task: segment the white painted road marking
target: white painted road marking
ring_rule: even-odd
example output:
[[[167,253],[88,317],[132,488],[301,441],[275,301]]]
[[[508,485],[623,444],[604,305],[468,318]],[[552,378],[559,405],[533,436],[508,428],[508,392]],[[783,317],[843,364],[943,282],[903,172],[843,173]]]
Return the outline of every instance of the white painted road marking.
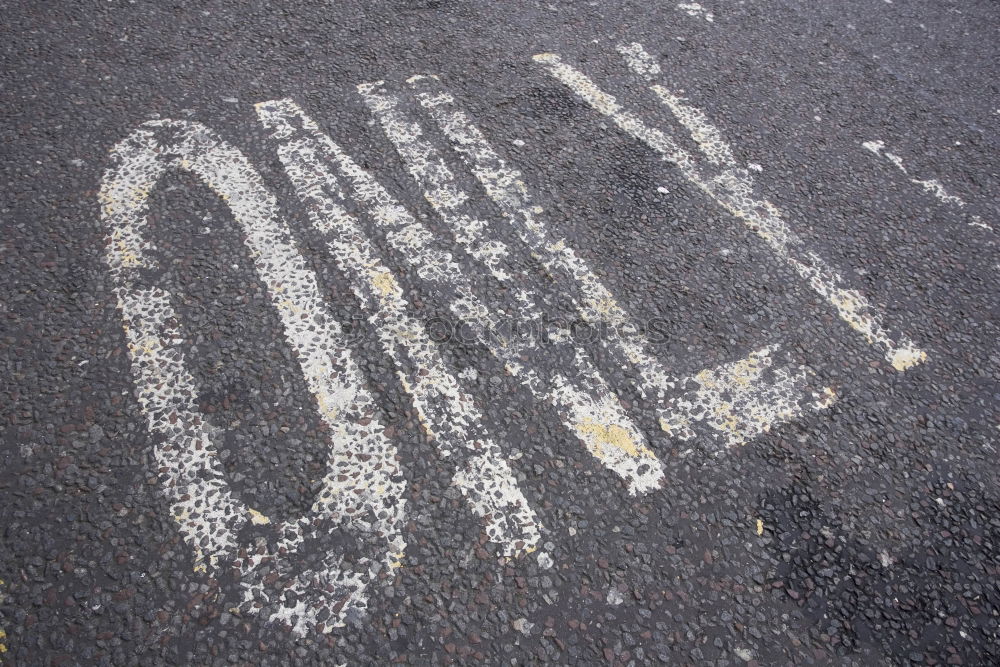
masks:
[[[291,241],[286,224],[279,218],[275,199],[244,155],[198,123],[168,120],[145,123],[111,150],[113,163],[105,173],[99,197],[109,234],[106,254],[127,338],[138,398],[150,432],[161,439],[154,452],[180,533],[196,554],[196,569],[215,572],[225,559],[237,559],[247,612],[262,610],[270,619],[283,621],[299,633],[342,625],[346,613],[365,609],[367,584],[379,568],[395,564],[405,548],[401,532],[405,504],[395,451],[375,416],[375,405],[342,338],[341,329],[322,302],[316,279]],[[147,222],[149,194],[163,175],[175,169],[194,173],[226,202],[243,231],[258,275],[265,284],[330,436],[328,471],[309,515],[275,526],[280,541],[272,548],[260,544],[239,557],[236,534],[251,520],[256,524],[267,522],[232,494],[215,453],[219,432],[197,411],[198,389],[185,364],[179,320],[168,293],[154,286],[144,286],[146,271],[155,268],[154,248],[142,235]],[[337,554],[327,554],[320,569],[304,570],[294,564],[298,546],[343,523],[385,540],[385,556],[378,560],[363,558],[353,570],[342,570]],[[277,582],[265,581],[260,571],[269,570]]]
[[[779,348],[775,345],[758,350],[746,358],[716,369],[707,369],[686,380],[685,384],[692,389],[680,397],[673,399],[661,424],[665,430],[683,440],[690,440],[696,436],[693,426],[698,422],[704,422],[718,433],[728,447],[745,444],[762,433],[770,431],[773,425],[790,421],[800,416],[803,410],[801,395],[803,382],[813,374],[807,367],[782,367],[773,370],[775,380],[771,383],[762,382],[762,376],[773,364],[771,354]],[[825,409],[831,405],[835,396],[830,388],[824,388],[824,395],[814,395],[816,401],[809,406],[815,409]]]
[[[726,159],[733,151],[718,138],[722,134],[706,123],[704,115],[683,112],[687,106],[675,104],[680,99],[661,86],[653,85],[651,89],[690,131],[695,140],[710,144],[700,146],[709,163],[721,160],[726,168],[706,177],[702,166],[664,131],[647,125],[641,118],[624,108],[610,95],[601,90],[582,72],[562,62],[558,54],[537,54],[534,59],[545,67],[549,74],[563,83],[594,109],[614,122],[620,129],[659,152],[665,160],[675,165],[687,179],[701,189],[721,206],[740,219],[768,245],[779,259],[796,271],[813,289],[833,306],[843,320],[862,335],[871,344],[882,349],[887,360],[901,372],[924,361],[927,355],[903,334],[895,338],[883,327],[881,315],[859,291],[843,287],[843,279],[815,253],[806,249],[803,242],[786,224],[779,210],[768,201],[757,198],[749,171],[727,164]],[[641,49],[641,45],[633,44],[626,47],[634,53]],[[649,68],[641,68],[636,73],[646,78]],[[636,58],[626,57],[626,62],[631,65]]]
[[[508,166],[464,111],[454,108],[454,98],[442,89],[438,77],[412,77],[409,82],[418,92],[418,98],[502,213],[506,222],[542,263],[551,275],[561,277],[579,292],[579,300],[572,294],[565,295],[583,319],[590,323],[608,325],[601,342],[622,364],[634,366],[640,374],[639,390],[646,398],[660,402],[657,413],[660,426],[671,435],[677,434],[670,424],[702,422],[701,416],[684,412],[695,407],[693,403],[665,399],[673,388],[687,386],[693,378],[681,380],[670,374],[650,351],[651,345],[637,324],[619,305],[610,291],[593,271],[563,239],[554,237],[544,222],[544,210],[533,203],[520,172]],[[758,374],[744,377],[746,384],[741,386],[746,400],[716,402],[715,408],[725,423],[760,425],[747,438],[800,415],[807,369],[779,368],[777,384],[770,385]],[[729,445],[737,441],[730,436],[715,429],[705,434],[718,436]],[[745,364],[763,354],[765,359],[770,349],[765,347],[736,364]],[[695,377],[714,372],[707,369]]]
[[[424,326],[409,314],[399,284],[366,237],[358,221],[344,209],[347,197],[332,170],[330,151],[323,148],[329,141],[295,103],[286,99],[256,104],[259,119],[279,143],[278,154],[314,227],[326,236],[327,246],[341,269],[350,277],[352,288],[375,329],[407,392],[411,395],[422,423],[444,457],[456,449],[470,449],[474,454],[454,479],[478,516],[488,518],[487,534],[511,557],[534,550],[540,537],[537,521],[500,450],[487,431],[485,421],[474,402],[446,368],[436,344],[429,337]]]
[[[156,444],[154,453],[181,537],[194,549],[196,570],[214,574],[231,561],[240,575],[244,611],[287,623],[296,633],[328,632],[367,607],[367,586],[379,572],[400,566],[405,546],[401,533],[405,507],[397,454],[376,417],[376,408],[342,335],[261,178],[243,155],[199,123],[167,120],[145,123],[115,147],[101,186],[102,218],[109,229],[107,259],[123,321],[139,403]],[[665,485],[662,464],[586,353],[564,329],[547,331],[553,345],[574,358],[561,366],[536,338],[504,337],[498,310],[439,240],[289,99],[257,104],[259,118],[278,143],[278,154],[316,230],[349,280],[429,435],[444,458],[464,449],[465,462],[452,478],[506,557],[534,551],[541,537],[538,520],[472,398],[444,362],[439,347],[412,313],[391,267],[364,232],[363,214],[416,274],[535,397],[552,402],[562,420],[596,458],[626,481],[632,495]],[[837,397],[829,387],[810,394],[807,386],[814,373],[806,366],[776,365],[778,345],[768,345],[739,360],[679,380],[662,366],[646,337],[588,265],[544,223],[545,210],[533,203],[519,171],[509,166],[434,75],[409,78],[417,102],[486,191],[488,214],[463,191],[439,149],[425,138],[422,127],[381,81],[358,88],[428,201],[467,253],[514,296],[514,320],[530,329],[563,298],[589,323],[610,325],[601,343],[621,365],[639,371],[638,391],[656,403],[660,427],[682,441],[707,435],[724,447],[740,445],[810,409],[826,409]],[[328,472],[307,516],[276,522],[234,496],[215,451],[220,434],[197,410],[198,388],[185,363],[183,332],[169,292],[146,283],[156,261],[155,247],[145,238],[150,192],[173,169],[194,173],[226,202],[243,231],[257,274],[265,285],[329,434]],[[879,313],[794,235],[771,203],[754,197],[752,180],[718,130],[701,111],[659,84],[648,87],[696,142],[705,160],[696,159],[663,131],[648,126],[554,54],[535,56],[552,74],[627,133],[654,148],[725,209],[742,220],[901,371],[926,358],[905,335],[895,339],[881,327]],[[347,565],[340,553],[323,552],[318,565],[304,566],[298,550],[341,526],[372,536],[385,553]],[[500,240],[509,229],[567,293],[553,296],[537,285],[521,286],[523,259]],[[649,80],[660,74],[660,66],[636,43],[618,46],[632,71]],[[965,206],[935,181],[916,181],[948,203]],[[262,530],[248,546],[237,537],[243,530]],[[554,566],[548,554],[537,555],[541,568]],[[868,142],[865,147],[879,154],[882,142]],[[885,155],[905,173],[901,158]]]
[[[942,183],[936,179],[930,179],[924,180],[916,178],[910,178],[910,182],[919,185],[942,203],[954,205],[960,208],[966,207],[967,203],[959,197],[949,194]],[[910,175],[903,164],[902,158],[897,155],[884,150],[885,144],[881,140],[862,142],[864,148],[877,156],[883,156],[905,174]],[[971,215],[968,225],[991,231],[994,229],[977,215]]]
[[[630,493],[641,493],[660,486],[664,478],[661,465],[640,431],[622,409],[619,400],[594,367],[586,352],[564,336],[566,343],[576,364],[549,372],[551,347],[543,349],[534,336],[523,340],[498,337],[494,317],[476,317],[475,313],[488,312],[487,308],[473,293],[471,287],[465,279],[452,282],[451,287],[465,306],[451,309],[472,327],[479,339],[538,399],[552,401],[569,430],[577,435],[590,453],[628,482]],[[533,290],[518,287],[510,277],[523,273],[511,265],[510,251],[498,243],[500,251],[489,253],[485,259],[480,251],[482,238],[493,238],[492,221],[476,219],[466,205],[469,196],[455,183],[453,175],[435,147],[424,138],[420,125],[404,114],[396,97],[384,91],[382,82],[360,85],[359,91],[403,159],[413,177],[423,189],[425,198],[454,233],[456,239],[475,258],[483,262],[494,279],[511,285],[518,297],[514,312],[515,330],[531,330],[531,324],[543,322],[543,311],[536,305],[545,299]],[[419,272],[425,263],[421,253],[411,253],[410,258]],[[495,183],[483,183],[492,197]],[[482,181],[481,172],[474,170]]]

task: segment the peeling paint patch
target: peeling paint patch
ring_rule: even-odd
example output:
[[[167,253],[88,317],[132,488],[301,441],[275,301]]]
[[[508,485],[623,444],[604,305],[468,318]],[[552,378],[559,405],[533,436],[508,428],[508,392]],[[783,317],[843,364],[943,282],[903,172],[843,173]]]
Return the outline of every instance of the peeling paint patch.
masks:
[[[922,363],[926,360],[926,353],[916,348],[909,347],[898,349],[895,353],[891,362],[894,368],[898,371],[903,371]]]
[[[497,335],[499,318],[472,290],[469,281],[452,274],[446,291],[456,296],[451,309],[475,331],[479,340],[539,399],[550,401],[564,418],[564,424],[583,441],[588,450],[606,466],[627,480],[632,494],[662,485],[662,468],[651,450],[634,461],[623,452],[612,456],[598,456],[593,437],[575,427],[588,415],[610,427],[618,427],[637,443],[645,443],[645,437],[620,406],[618,398],[597,371],[587,353],[559,331],[549,332],[549,346],[541,346],[535,337],[513,341]],[[513,315],[516,330],[533,330],[533,325],[544,321],[543,305],[549,305],[546,297],[512,278],[525,274],[518,259],[505,251],[484,258],[478,249],[484,238],[495,238],[496,219],[477,217],[467,194],[461,190],[439,150],[425,139],[420,124],[405,112],[398,97],[388,92],[384,82],[359,85],[359,92],[438,215],[452,231],[457,241],[476,259],[482,262],[492,278],[511,287],[517,298]],[[503,199],[509,188],[523,189],[519,174],[499,165],[485,166],[475,160],[496,155],[466,117],[449,115],[455,98],[441,87],[437,76],[413,76],[407,81],[417,90],[419,103],[438,124],[460,154],[466,149],[477,152],[470,167],[505,217],[522,214],[521,204]],[[574,359],[574,366],[552,373],[550,360],[559,345]],[[434,275],[422,254],[412,252],[406,257],[416,264],[418,274]],[[546,238],[547,255],[569,251]],[[606,289],[598,299],[614,303]],[[419,234],[427,238],[431,234],[421,227]],[[520,226],[515,229],[524,238],[525,230]]]
[[[709,22],[714,22],[714,15],[699,3],[678,3],[676,6],[677,9],[684,12],[689,16],[699,18],[703,18]]]
[[[716,369],[702,371],[687,380],[690,390],[672,402],[672,409],[661,420],[664,430],[684,441],[696,437],[696,427],[701,423],[718,432],[727,447],[741,445],[776,425],[799,417],[805,407],[800,397],[806,394],[805,386],[812,372],[804,366],[794,369],[787,367],[772,369],[773,359],[771,355],[778,346],[769,346],[752,353],[744,359]]]

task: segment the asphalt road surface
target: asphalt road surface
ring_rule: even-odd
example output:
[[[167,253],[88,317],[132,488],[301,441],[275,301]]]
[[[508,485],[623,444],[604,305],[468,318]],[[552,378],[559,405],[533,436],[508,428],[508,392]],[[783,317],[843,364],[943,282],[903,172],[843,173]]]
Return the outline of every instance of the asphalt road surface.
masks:
[[[302,664],[997,664],[1000,660],[1000,330],[1000,89],[1000,5],[984,0],[614,2],[409,0],[382,2],[113,2],[5,3],[2,9],[0,269],[0,663],[13,665]]]

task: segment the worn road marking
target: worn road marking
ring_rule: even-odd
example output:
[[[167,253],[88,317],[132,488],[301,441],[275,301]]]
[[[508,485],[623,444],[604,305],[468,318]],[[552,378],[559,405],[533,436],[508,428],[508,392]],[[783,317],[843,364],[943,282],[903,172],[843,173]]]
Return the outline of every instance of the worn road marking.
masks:
[[[346,212],[347,197],[333,172],[317,126],[292,100],[262,102],[255,107],[262,123],[279,143],[278,154],[301,201],[306,207],[312,225],[326,237],[327,246],[341,270],[350,277],[352,288],[395,366],[403,386],[412,397],[422,424],[445,458],[456,449],[469,449],[473,455],[454,479],[477,515],[488,520],[487,533],[511,557],[535,550],[540,535],[537,521],[501,452],[488,433],[483,415],[446,367],[436,344],[431,340],[423,324],[410,315],[400,287],[389,268],[381,260],[355,217]]]
[[[409,79],[419,100],[503,214],[505,221],[531,250],[551,275],[562,277],[567,286],[575,286],[580,296],[564,295],[586,322],[607,324],[607,334],[600,342],[622,363],[635,367],[640,373],[639,390],[646,398],[660,402],[657,413],[661,426],[673,435],[677,433],[666,426],[679,420],[702,421],[695,416],[685,417],[681,412],[693,404],[666,400],[668,393],[676,387],[687,385],[692,378],[681,380],[672,376],[649,350],[651,345],[636,323],[619,305],[610,291],[593,271],[564,240],[555,238],[544,222],[544,210],[533,203],[519,171],[508,166],[465,112],[454,107],[454,98],[441,88],[438,77],[426,76]],[[797,369],[781,368],[777,384],[773,385],[757,376],[744,388],[745,400],[718,404],[718,409],[727,411],[726,418],[730,423],[753,424],[766,420],[749,438],[776,423],[800,416],[808,371],[804,368]],[[750,355],[744,362],[767,354],[770,348],[765,348]],[[730,445],[738,440],[725,435],[724,441]],[[656,65],[647,59],[645,68],[652,70]],[[772,409],[765,409],[769,401],[776,401]],[[706,435],[720,435],[710,430]],[[717,151],[722,157],[729,154]]]
[[[453,276],[449,287],[461,305],[451,310],[470,324],[480,340],[536,397],[554,403],[568,429],[577,435],[591,454],[627,481],[631,493],[644,492],[661,485],[663,478],[661,465],[640,431],[625,413],[617,397],[598,373],[586,352],[574,345],[568,336],[555,331],[544,349],[534,337],[505,339],[496,335],[495,317],[476,315],[489,309],[476,297],[466,279]],[[384,91],[384,83],[379,82],[359,85],[359,91],[418,184],[423,188],[425,198],[454,233],[456,239],[474,257],[482,261],[493,278],[512,287],[517,299],[514,312],[515,330],[529,330],[543,322],[543,312],[537,304],[545,299],[530,289],[520,288],[511,277],[520,273],[505,246],[495,242],[492,247],[499,249],[484,254],[481,250],[483,239],[491,238],[492,221],[476,219],[467,204],[470,197],[458,187],[452,173],[436,148],[422,136],[420,125],[404,114],[396,97]],[[555,347],[562,345],[575,364],[549,372]],[[437,275],[441,272],[430,270],[424,253],[410,252],[407,257],[421,275]],[[419,236],[430,235],[421,225]]]
[[[690,16],[698,18],[703,18],[709,22],[714,22],[714,15],[699,3],[678,3],[676,6],[677,9],[686,13]]]
[[[707,159],[707,169],[665,132],[646,124],[641,118],[619,105],[615,98],[601,90],[584,73],[562,62],[557,54],[539,54],[534,57],[551,75],[569,88],[594,109],[614,122],[620,129],[659,152],[665,160],[675,165],[687,179],[701,189],[727,211],[739,218],[769,246],[778,258],[793,269],[810,287],[831,304],[844,321],[863,336],[868,343],[879,348],[896,370],[903,371],[924,361],[927,355],[903,334],[895,337],[883,327],[881,315],[859,291],[843,287],[843,279],[814,252],[810,251],[785,222],[780,211],[769,201],[757,198],[749,171],[729,162],[732,151],[721,139],[721,133],[707,122],[702,114],[689,112],[691,108],[662,86],[654,85],[650,88],[689,131]],[[635,72],[645,78],[649,76],[647,67]],[[637,53],[642,45],[632,44],[627,47]],[[631,64],[635,59],[626,57],[626,63]]]
[[[375,416],[375,405],[343,340],[341,329],[321,300],[315,275],[307,268],[277,210],[276,201],[247,159],[205,126],[190,122],[166,120],[145,123],[112,149],[112,164],[104,175],[99,197],[102,217],[109,230],[106,256],[123,320],[139,403],[151,433],[159,439],[153,452],[182,537],[196,551],[196,570],[215,573],[225,559],[236,559],[241,576],[245,610],[287,623],[299,634],[314,630],[331,631],[348,613],[362,611],[367,605],[366,587],[379,568],[397,563],[405,547],[401,532],[405,504],[396,453]],[[309,515],[273,526],[277,542],[270,545],[262,536],[240,556],[237,534],[249,521],[259,526],[271,522],[233,495],[215,452],[220,433],[197,410],[198,387],[186,366],[181,328],[168,292],[144,283],[156,264],[153,245],[142,236],[147,224],[149,194],[164,174],[177,169],[195,174],[226,202],[243,232],[259,278],[264,282],[324,422],[330,428],[328,471]],[[339,525],[347,525],[384,543],[385,556],[375,560],[363,557],[351,568],[342,568],[338,554],[328,553],[317,568],[296,567],[297,548],[307,540],[317,539]]]
[[[942,183],[936,179],[923,180],[916,178],[910,178],[911,182],[920,186],[927,192],[943,203],[955,205],[963,209],[967,204],[964,200],[957,196],[949,194]],[[894,154],[884,150],[885,146],[884,141],[876,140],[861,143],[863,147],[877,156],[883,156],[905,174],[910,175],[903,164],[902,158]],[[981,217],[973,214],[969,219],[968,225],[992,231],[992,227],[983,221]]]
[[[741,445],[770,430],[773,425],[790,421],[800,416],[803,409],[800,396],[802,383],[812,374],[806,366],[773,368],[774,382],[763,382],[763,375],[773,364],[771,353],[778,349],[777,344],[754,352],[746,358],[716,369],[706,369],[685,381],[686,394],[672,400],[666,416],[660,418],[663,429],[683,440],[690,440],[696,436],[695,424],[701,422],[718,432],[727,446]],[[828,408],[835,396],[831,388],[825,388],[822,396],[814,396],[818,400],[810,406],[817,409]]]

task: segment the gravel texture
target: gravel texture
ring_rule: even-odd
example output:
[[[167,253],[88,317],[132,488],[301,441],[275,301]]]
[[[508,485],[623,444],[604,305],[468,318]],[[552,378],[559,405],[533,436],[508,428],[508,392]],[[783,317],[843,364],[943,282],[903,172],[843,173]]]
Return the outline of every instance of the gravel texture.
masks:
[[[130,2],[5,3],[2,28],[0,207],[0,664],[25,665],[558,663],[563,664],[997,664],[1000,660],[1000,500],[996,444],[1000,435],[1000,159],[1000,5],[986,0],[705,1],[702,12],[660,2],[437,1]],[[351,350],[398,457],[405,490],[404,558],[369,587],[368,607],[331,632],[297,634],[242,605],[234,567],[205,571],[177,528],[139,401],[105,254],[107,232],[98,195],[113,145],[151,118],[200,122],[244,153],[262,176],[335,318],[351,324]],[[637,322],[655,322],[654,356],[678,378],[737,360],[767,345],[780,345],[782,362],[811,367],[810,388],[831,387],[838,399],[732,448],[668,437],[657,424],[654,402],[636,389],[636,375],[592,341],[587,350],[664,467],[664,486],[638,496],[585,449],[550,403],[539,400],[474,338],[454,336],[437,343],[443,360],[461,379],[542,526],[537,551],[508,560],[451,480],[463,457],[444,457],[422,427],[413,403],[344,274],[313,227],[253,106],[288,96],[451,249],[478,289],[491,285],[443,224],[354,86],[379,79],[404,96],[410,75],[435,73],[498,150],[520,172],[552,231],[576,250]],[[189,172],[174,171],[151,192],[147,236],[157,248],[156,284],[171,293],[203,417],[222,433],[217,455],[232,493],[274,523],[309,513],[326,466],[325,428],[243,236],[226,203]],[[755,234],[647,146],[626,135],[531,60],[536,53],[556,52],[653,125],[671,116],[628,72],[615,46],[640,42],[663,70],[658,79],[705,113],[797,235],[928,354],[925,362],[899,373]],[[398,250],[374,233],[371,242],[394,272],[415,317],[426,322],[453,321],[440,295],[416,278]],[[523,260],[521,281],[556,296],[572,288],[565,277],[550,276],[513,233],[497,233]],[[308,565],[332,549],[353,553],[377,548],[347,530],[310,540],[301,556]],[[454,154],[443,151],[479,216],[497,215],[484,191]],[[539,363],[550,373],[573,364],[555,344]],[[913,180],[936,180],[963,203],[943,199]],[[552,297],[546,317],[574,319],[572,308]],[[418,113],[431,142],[445,150],[448,140]],[[266,529],[247,523],[239,539]],[[880,156],[861,144],[884,141]]]

